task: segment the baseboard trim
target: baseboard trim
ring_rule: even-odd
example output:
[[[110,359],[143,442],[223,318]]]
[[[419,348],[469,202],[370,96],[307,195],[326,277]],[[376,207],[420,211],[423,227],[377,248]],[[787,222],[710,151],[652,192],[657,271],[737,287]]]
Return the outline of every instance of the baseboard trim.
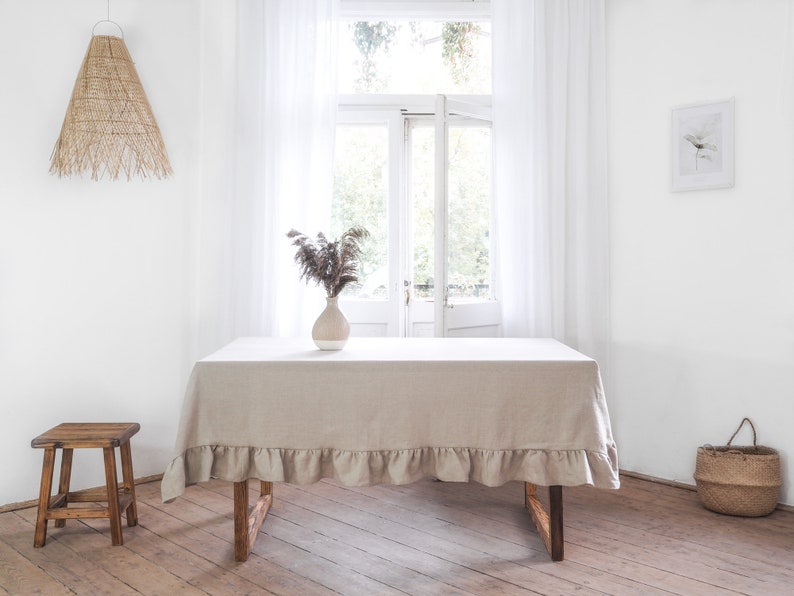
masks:
[[[23,509],[34,508],[38,506],[38,499],[34,499],[0,506],[0,513],[10,512]],[[152,482],[159,481],[162,479],[163,474],[156,474],[135,479],[135,484],[136,486]],[[105,485],[79,490],[73,492],[80,494],[86,494],[98,491],[105,490]]]
[[[644,481],[692,491],[696,491],[696,486],[672,480],[663,479],[640,473],[621,469],[620,475],[638,479]],[[8,512],[35,507],[38,505],[38,499],[24,501],[0,506],[0,513]],[[156,474],[136,479],[135,482],[136,486],[139,485],[162,480],[163,474]],[[789,512],[794,512],[794,506],[780,503],[778,503],[776,509]],[[85,493],[92,491],[100,490],[105,487],[100,486],[81,490],[74,492]]]
[[[640,473],[622,469],[620,469],[619,472],[621,476],[625,476],[657,484],[660,484],[673,487],[693,491],[697,490],[695,484],[689,484],[678,481],[664,479]]]

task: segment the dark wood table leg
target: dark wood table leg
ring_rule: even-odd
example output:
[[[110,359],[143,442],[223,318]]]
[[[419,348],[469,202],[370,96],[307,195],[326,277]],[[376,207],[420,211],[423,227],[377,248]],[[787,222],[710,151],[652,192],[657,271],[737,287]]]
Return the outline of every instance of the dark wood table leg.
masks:
[[[549,510],[551,538],[551,548],[550,553],[553,561],[562,561],[564,558],[564,540],[563,517],[563,486],[555,485],[549,487],[549,501],[550,505]]]
[[[525,506],[530,513],[533,521],[553,561],[562,561],[564,557],[563,508],[562,486],[549,486],[549,512],[546,511],[537,494],[537,486],[525,481]]]
[[[260,495],[249,514],[248,480],[240,482],[234,482],[234,548],[236,561],[246,561],[249,555],[261,526],[272,504],[272,482],[260,481]]]

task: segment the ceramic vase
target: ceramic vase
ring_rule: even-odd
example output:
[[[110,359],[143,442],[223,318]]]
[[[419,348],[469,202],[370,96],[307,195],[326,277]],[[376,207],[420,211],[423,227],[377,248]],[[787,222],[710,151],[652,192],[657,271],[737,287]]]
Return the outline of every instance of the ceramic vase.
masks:
[[[339,308],[338,303],[338,297],[326,297],[326,306],[314,324],[312,331],[312,338],[319,349],[324,350],[341,350],[345,345],[348,339],[350,331],[350,326],[345,316]]]

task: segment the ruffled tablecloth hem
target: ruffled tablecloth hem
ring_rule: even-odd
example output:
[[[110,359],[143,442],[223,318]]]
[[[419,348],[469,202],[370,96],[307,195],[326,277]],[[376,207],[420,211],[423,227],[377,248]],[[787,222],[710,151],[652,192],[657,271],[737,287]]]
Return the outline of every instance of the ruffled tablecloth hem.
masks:
[[[346,486],[364,486],[382,484],[408,484],[430,476],[449,482],[477,482],[487,486],[498,486],[513,480],[526,481],[543,486],[575,486],[587,484],[600,488],[619,489],[617,454],[614,446],[603,452],[580,449],[566,450],[538,450],[532,449],[500,450],[454,447],[447,448],[433,447],[379,451],[350,451],[334,449],[293,449],[206,445],[193,447],[173,459],[166,470],[161,485],[162,501],[168,502],[181,495],[187,486],[214,478],[235,482],[251,479],[257,479],[295,484],[310,484],[328,477]]]

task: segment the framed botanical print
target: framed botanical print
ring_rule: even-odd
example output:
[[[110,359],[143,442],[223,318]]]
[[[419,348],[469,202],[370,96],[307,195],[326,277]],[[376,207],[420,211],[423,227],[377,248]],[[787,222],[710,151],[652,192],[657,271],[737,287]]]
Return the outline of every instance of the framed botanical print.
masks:
[[[713,103],[704,103],[677,107],[672,110],[672,191],[680,191],[732,187],[734,180],[734,100],[730,99]]]

